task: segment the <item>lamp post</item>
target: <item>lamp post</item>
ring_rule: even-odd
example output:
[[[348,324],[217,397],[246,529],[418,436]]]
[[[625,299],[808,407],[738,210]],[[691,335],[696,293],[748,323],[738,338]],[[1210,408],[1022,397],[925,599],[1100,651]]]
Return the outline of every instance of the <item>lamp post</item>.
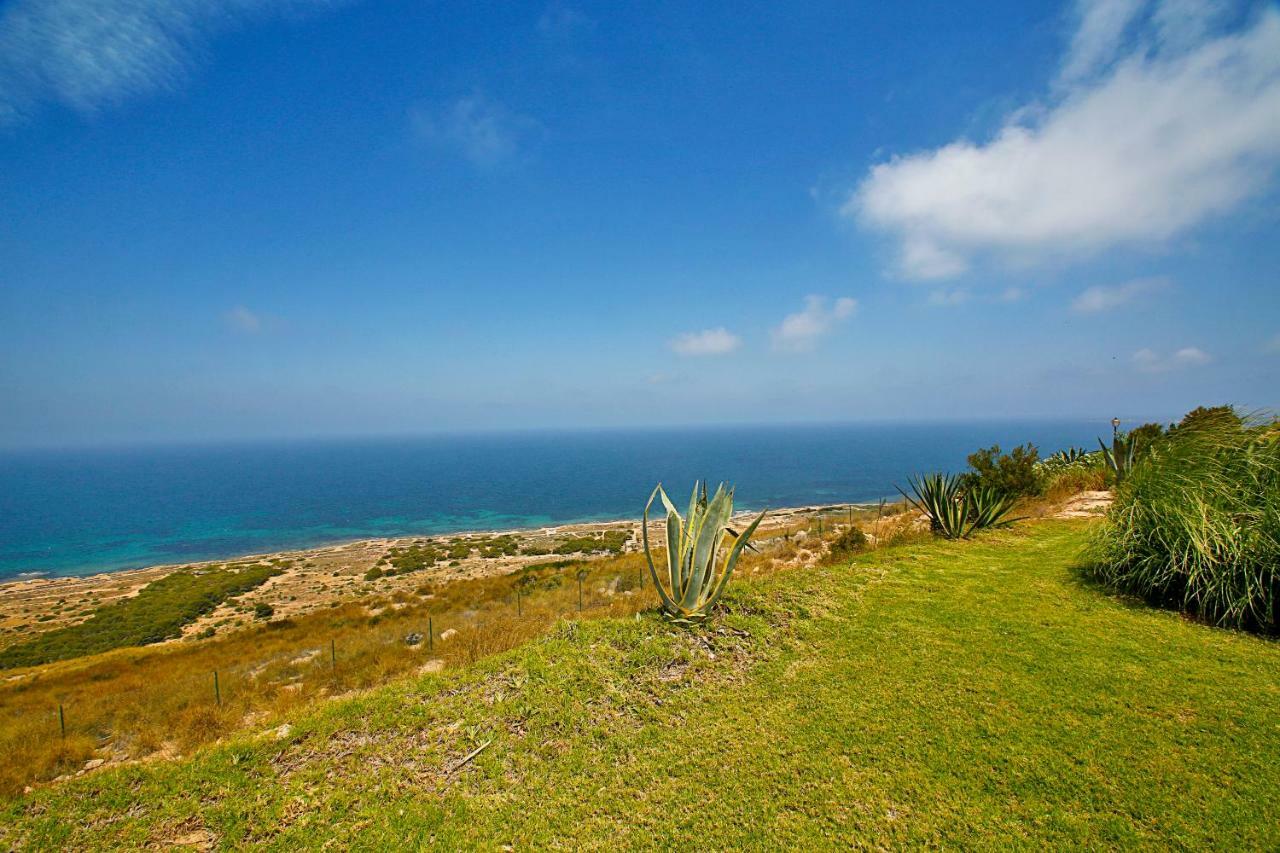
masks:
[[[1113,442],[1118,438],[1118,429],[1121,422],[1118,417],[1112,417],[1111,424],[1113,428]]]

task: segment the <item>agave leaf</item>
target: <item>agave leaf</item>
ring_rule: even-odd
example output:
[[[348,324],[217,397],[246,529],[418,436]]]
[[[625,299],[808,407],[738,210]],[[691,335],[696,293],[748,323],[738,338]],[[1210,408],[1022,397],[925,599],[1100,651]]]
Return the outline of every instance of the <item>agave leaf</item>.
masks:
[[[711,608],[720,598],[727,586],[742,552],[750,538],[767,513],[765,509],[757,517],[736,540],[727,557],[724,570],[717,584],[703,605],[705,609]]]
[[[728,520],[732,506],[722,484],[705,510],[702,525],[697,534],[697,538],[692,558],[691,573],[681,601],[683,607],[687,610],[696,606],[709,572],[713,571],[713,565],[718,547],[724,535],[723,529]]]
[[[678,606],[671,596],[667,593],[658,577],[652,558],[649,539],[648,526],[649,513],[654,499],[661,489],[660,484],[654,491],[646,505],[642,518],[642,532],[643,544],[647,563],[650,574],[664,607],[670,612],[678,612]],[[671,556],[668,552],[668,559],[670,562]]]

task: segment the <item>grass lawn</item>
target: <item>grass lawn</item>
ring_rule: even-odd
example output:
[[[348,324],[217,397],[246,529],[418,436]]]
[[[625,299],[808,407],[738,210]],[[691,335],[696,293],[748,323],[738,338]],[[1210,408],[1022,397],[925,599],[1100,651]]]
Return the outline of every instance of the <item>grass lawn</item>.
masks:
[[[463,671],[417,678],[326,706],[295,722],[290,732],[238,739],[177,763],[152,763],[88,776],[0,805],[0,847],[138,846],[177,840],[233,846],[444,847],[817,847],[937,845],[956,847],[1155,847],[1276,849],[1280,844],[1280,644],[1202,625],[1111,596],[1079,579],[1076,566],[1087,528],[1076,522],[1042,522],[964,543],[930,542],[865,555],[848,564],[739,583],[726,601],[731,612],[700,632],[672,631],[655,617],[565,624],[552,635]]]

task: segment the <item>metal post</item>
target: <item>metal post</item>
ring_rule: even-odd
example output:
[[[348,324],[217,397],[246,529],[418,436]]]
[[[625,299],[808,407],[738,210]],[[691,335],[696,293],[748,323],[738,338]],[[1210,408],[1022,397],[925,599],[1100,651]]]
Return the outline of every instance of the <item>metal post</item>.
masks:
[[[428,637],[428,650],[433,651],[434,636],[433,617],[429,616]]]
[[[63,705],[59,704],[58,709],[61,735],[64,740],[66,735],[65,720]]]
[[[214,676],[215,695],[217,704],[221,705],[220,689],[218,673],[215,669]]]
[[[517,611],[517,616],[522,616],[522,599],[521,590],[518,586],[516,589]]]
[[[577,575],[578,585],[578,592],[579,594],[578,609],[580,613],[583,609],[583,578],[581,574]]]
[[[336,671],[336,644],[334,639],[331,639],[331,666],[334,671]]]

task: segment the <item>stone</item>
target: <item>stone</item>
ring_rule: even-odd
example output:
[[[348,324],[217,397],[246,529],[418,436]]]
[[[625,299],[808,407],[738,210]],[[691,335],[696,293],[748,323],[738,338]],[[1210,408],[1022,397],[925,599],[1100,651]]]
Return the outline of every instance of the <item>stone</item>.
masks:
[[[416,632],[412,632],[405,637],[405,643],[410,646],[416,646],[422,643],[423,639],[423,634]]]

